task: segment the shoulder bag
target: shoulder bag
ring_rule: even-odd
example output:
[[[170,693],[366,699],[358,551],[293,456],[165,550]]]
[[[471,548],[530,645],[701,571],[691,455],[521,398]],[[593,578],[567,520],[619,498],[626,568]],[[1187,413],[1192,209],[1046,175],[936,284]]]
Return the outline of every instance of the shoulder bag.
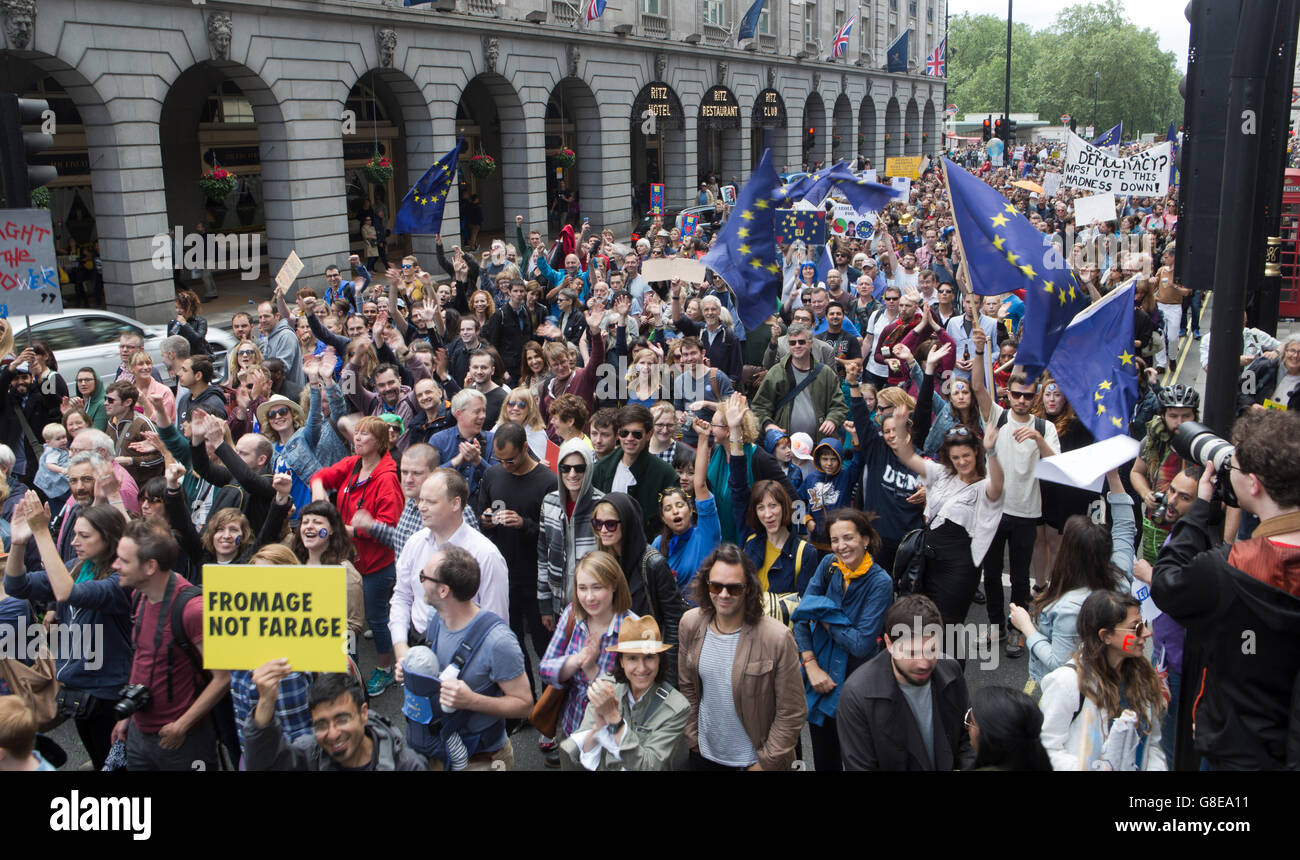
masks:
[[[555,737],[565,697],[568,691],[568,683],[561,687],[547,685],[530,712],[529,721],[543,737],[550,738]],[[573,635],[575,623],[575,615],[571,610],[565,633],[566,648]]]

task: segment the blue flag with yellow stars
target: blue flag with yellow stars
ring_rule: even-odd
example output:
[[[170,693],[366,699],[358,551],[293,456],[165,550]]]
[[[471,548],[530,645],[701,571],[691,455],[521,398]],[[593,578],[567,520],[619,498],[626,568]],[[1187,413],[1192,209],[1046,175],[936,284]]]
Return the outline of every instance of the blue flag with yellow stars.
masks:
[[[943,160],[959,242],[966,260],[971,289],[978,295],[996,295],[1024,288],[1025,311],[1016,361],[1033,377],[1046,367],[1065,327],[1089,302],[1086,290],[1077,284],[1067,262],[1047,236],[1035,228],[1001,193],[947,159]]]
[[[1101,147],[1112,147],[1117,146],[1121,143],[1123,122],[1121,122],[1104,133],[1092,142],[1094,146]]]
[[[838,191],[857,212],[881,210],[896,197],[898,192],[891,186],[868,181],[856,176],[846,162],[841,161],[829,168],[814,172],[781,190],[792,199],[802,199],[819,206],[832,191]]]
[[[740,192],[730,215],[716,236],[710,249],[700,261],[719,275],[735,293],[737,314],[747,329],[757,327],[778,310],[783,271],[776,244],[775,211],[778,200],[775,195],[779,182],[771,161],[771,150],[765,150],[757,166]]]
[[[448,193],[456,180],[458,160],[462,142],[459,138],[456,145],[447,155],[431,166],[406,195],[391,228],[394,233],[435,235],[440,233],[444,209]]]
[[[1134,311],[1135,277],[1077,315],[1064,332],[1049,363],[1049,370],[1081,421],[1092,433],[1097,441],[1127,433],[1129,420],[1138,398],[1138,383],[1134,352]]]

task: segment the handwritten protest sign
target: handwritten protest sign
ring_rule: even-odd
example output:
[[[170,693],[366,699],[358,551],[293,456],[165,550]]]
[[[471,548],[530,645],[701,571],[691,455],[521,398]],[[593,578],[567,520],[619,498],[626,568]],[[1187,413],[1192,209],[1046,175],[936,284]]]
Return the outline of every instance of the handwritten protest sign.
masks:
[[[251,670],[274,658],[286,658],[296,671],[343,672],[347,670],[346,574],[342,565],[320,566],[230,565],[205,565],[203,571],[203,655],[205,668]]]
[[[63,312],[62,297],[49,211],[44,209],[0,210],[0,318],[34,314],[57,314]]]
[[[287,292],[289,288],[305,266],[295,251],[291,251],[275,278],[276,285]]]
[[[800,240],[806,244],[824,244],[827,236],[825,211],[807,211],[791,209],[777,209],[775,226],[777,242],[784,244],[789,244]]]
[[[1108,192],[1121,196],[1143,196],[1162,197],[1167,193],[1172,155],[1172,144],[1168,142],[1127,157],[1116,157],[1106,150],[1092,145],[1077,135],[1070,132],[1064,166],[1063,186],[1099,193]]]
[[[922,156],[909,156],[907,157],[890,157],[886,159],[886,175],[890,177],[904,177],[915,180],[920,178]]]

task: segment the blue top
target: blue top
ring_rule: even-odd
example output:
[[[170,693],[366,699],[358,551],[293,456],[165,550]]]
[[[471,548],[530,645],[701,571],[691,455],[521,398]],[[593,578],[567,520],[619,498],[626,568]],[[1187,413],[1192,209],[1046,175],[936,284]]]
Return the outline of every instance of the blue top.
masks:
[[[666,554],[661,546],[662,534],[655,537],[652,546],[666,556],[670,569],[675,573],[680,591],[689,601],[693,591],[691,585],[702,562],[721,543],[721,528],[716,496],[711,496],[698,500],[696,508],[697,514],[697,523],[683,534],[671,536]]]
[[[312,499],[310,485],[291,469],[285,454],[289,443],[273,443],[275,456],[274,461],[274,472],[288,472],[292,479],[292,486],[290,494],[295,510],[300,512]]]

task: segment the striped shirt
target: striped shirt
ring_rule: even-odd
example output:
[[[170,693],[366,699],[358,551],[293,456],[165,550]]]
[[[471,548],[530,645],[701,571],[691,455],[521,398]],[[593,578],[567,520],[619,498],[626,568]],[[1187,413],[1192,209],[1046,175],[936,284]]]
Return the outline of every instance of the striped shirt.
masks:
[[[733,695],[732,676],[740,630],[730,634],[717,634],[709,624],[699,659],[699,681],[702,688],[698,721],[699,750],[703,757],[718,764],[733,767],[749,767],[757,762],[756,753],[737,712]]]

